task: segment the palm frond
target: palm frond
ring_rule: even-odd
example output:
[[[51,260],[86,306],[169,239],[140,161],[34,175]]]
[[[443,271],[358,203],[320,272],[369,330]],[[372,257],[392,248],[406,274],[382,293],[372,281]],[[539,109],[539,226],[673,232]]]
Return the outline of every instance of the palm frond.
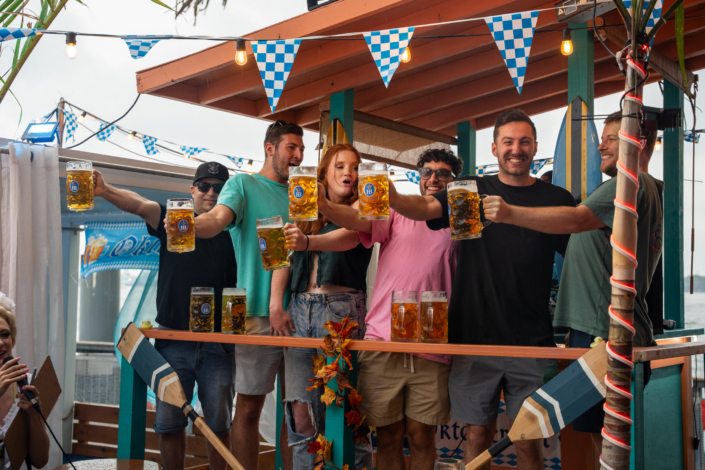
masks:
[[[210,0],[176,0],[176,17],[180,16],[190,10],[193,10],[194,18],[194,24],[196,23],[197,17],[199,12],[205,12],[209,5]],[[227,4],[227,0],[222,0],[222,5],[224,8]]]

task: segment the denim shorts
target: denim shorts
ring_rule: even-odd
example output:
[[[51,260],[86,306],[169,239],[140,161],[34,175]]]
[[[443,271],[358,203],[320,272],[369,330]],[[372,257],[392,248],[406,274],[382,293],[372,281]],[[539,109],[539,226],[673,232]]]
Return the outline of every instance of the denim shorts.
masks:
[[[235,394],[234,379],[235,374],[234,363],[234,344],[226,344],[169,340],[155,339],[155,347],[176,372],[188,402],[192,402],[194,385],[198,381],[198,395],[203,411],[205,422],[217,436],[229,433],[231,427],[233,403]],[[157,399],[154,431],[158,434],[168,434],[177,432],[187,427],[188,420],[181,409]]]

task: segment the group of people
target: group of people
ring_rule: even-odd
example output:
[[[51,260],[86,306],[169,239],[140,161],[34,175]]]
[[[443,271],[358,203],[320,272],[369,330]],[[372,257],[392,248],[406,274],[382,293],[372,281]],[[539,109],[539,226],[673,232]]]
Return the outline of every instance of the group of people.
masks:
[[[264,141],[265,163],[260,173],[229,176],[226,167],[212,161],[197,168],[190,191],[194,199],[196,250],[189,253],[173,253],[166,250],[165,206],[106,183],[100,173],[94,169],[94,194],[146,220],[149,233],[161,240],[156,322],[164,329],[188,330],[190,288],[205,286],[215,288],[215,332],[220,330],[222,288],[235,286],[247,289],[247,334],[325,337],[324,323],[349,318],[359,324],[355,339],[391,341],[391,291],[446,291],[449,300],[449,343],[555,347],[554,325],[569,328],[568,347],[587,347],[596,336],[607,337],[612,257],[609,239],[613,221],[616,178],[606,181],[578,206],[569,191],[531,176],[531,163],[538,150],[535,125],[522,110],[511,110],[497,117],[491,151],[500,164],[498,175],[459,178],[463,162],[448,150],[427,150],[417,160],[421,196],[402,195],[389,183],[390,216],[387,220],[361,220],[358,215],[357,179],[361,156],[352,144],[332,145],[318,164],[318,220],[285,225],[286,245],[294,251],[290,267],[272,272],[263,270],[255,220],[278,215],[288,220],[288,168],[302,164],[304,149],[302,128],[279,120],[268,128]],[[359,352],[357,390],[362,395],[361,412],[377,434],[376,469],[404,470],[403,437],[408,438],[412,470],[432,469],[436,459],[435,426],[446,424],[451,417],[467,425],[465,461],[470,461],[493,443],[501,393],[510,419],[515,419],[524,400],[558,371],[554,360],[373,352]],[[273,390],[279,373],[287,416],[282,426],[282,451],[285,469],[310,470],[314,457],[307,448],[325,428],[325,408],[318,389],[309,391],[315,349],[156,340],[155,346],[176,371],[190,401],[197,383],[205,420],[247,470],[257,470],[259,451],[259,420],[266,394]],[[637,346],[655,344],[644,299],[660,255],[662,235],[661,183],[648,174],[648,162],[656,140],[656,134],[645,136],[637,209],[639,237],[637,259],[635,317]],[[477,240],[451,241],[446,187],[452,181],[473,178],[483,199],[484,218],[493,222]],[[165,469],[184,469],[186,416],[179,409],[158,400],[155,430],[158,434]],[[606,121],[600,148],[602,172],[615,177],[621,117],[618,112]],[[521,469],[543,469],[540,441],[524,441],[515,443]],[[566,256],[553,325],[548,307],[555,252]],[[367,271],[374,243],[380,244],[378,268],[372,295],[367,308]],[[356,469],[373,468],[370,444],[356,444]],[[579,430],[599,434],[603,413],[597,408]],[[219,454],[209,445],[210,466],[216,470],[227,468]]]

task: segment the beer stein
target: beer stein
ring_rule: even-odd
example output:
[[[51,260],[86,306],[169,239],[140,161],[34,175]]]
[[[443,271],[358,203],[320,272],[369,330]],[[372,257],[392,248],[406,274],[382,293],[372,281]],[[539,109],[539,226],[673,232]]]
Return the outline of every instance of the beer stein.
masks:
[[[317,198],[317,167],[307,167],[300,166],[296,167],[289,167],[289,219],[292,223],[299,221],[314,221],[318,219]]]
[[[256,226],[259,246],[263,264],[264,271],[271,271],[291,266],[288,256],[289,252],[286,246],[286,242],[283,228],[283,224],[281,216],[275,216],[256,220]]]
[[[67,205],[69,210],[74,211],[79,211],[92,210],[94,206],[92,167],[92,162],[88,161],[71,161],[66,163],[66,170],[67,176],[66,180],[67,196]]]
[[[190,312],[190,319],[189,328],[191,332],[201,332],[210,333],[214,331],[214,289],[209,287],[194,287],[191,289]]]
[[[482,229],[492,222],[486,220],[483,224],[480,220],[480,200],[488,196],[485,195],[478,196],[477,183],[474,179],[450,182],[447,187],[448,207],[451,232],[451,239],[458,240],[480,238]]]
[[[421,334],[421,342],[434,343],[448,343],[448,302],[447,293],[443,291],[423,291],[421,294],[420,312]]]
[[[464,466],[463,461],[457,459],[445,458],[440,458],[435,461],[434,466],[434,470],[463,470]]]
[[[221,327],[221,332],[225,334],[246,334],[246,289],[242,288],[224,288],[222,292],[222,304]]]
[[[172,252],[181,253],[195,251],[194,205],[192,199],[169,199],[166,206],[167,210],[166,214],[167,222],[167,250]]]
[[[417,291],[393,291],[392,296],[391,336],[391,341],[410,342],[418,342],[418,327],[419,321],[418,314],[417,295]]]
[[[389,218],[389,185],[387,169],[387,165],[383,163],[363,163],[359,165],[358,189],[359,205],[359,217],[363,220],[385,220]]]

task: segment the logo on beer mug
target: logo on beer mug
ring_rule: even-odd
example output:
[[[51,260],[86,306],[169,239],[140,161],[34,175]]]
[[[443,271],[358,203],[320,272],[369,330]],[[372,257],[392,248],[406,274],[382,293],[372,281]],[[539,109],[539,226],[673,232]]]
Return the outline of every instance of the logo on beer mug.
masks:
[[[265,251],[266,249],[266,243],[264,239],[262,238],[260,238],[259,241],[259,246],[261,251]]]
[[[188,221],[181,219],[178,223],[178,228],[180,232],[186,232],[188,229]]]
[[[367,197],[374,195],[375,191],[376,188],[375,188],[374,184],[370,183],[366,183],[364,187],[364,192]]]
[[[294,189],[294,197],[298,199],[300,199],[303,197],[304,193],[304,191],[302,187],[300,186],[296,186]]]
[[[70,188],[71,192],[76,192],[79,190],[79,186],[78,182],[74,181],[71,181],[70,184]]]
[[[202,313],[206,315],[208,315],[210,312],[211,308],[209,303],[204,303],[201,308]]]

